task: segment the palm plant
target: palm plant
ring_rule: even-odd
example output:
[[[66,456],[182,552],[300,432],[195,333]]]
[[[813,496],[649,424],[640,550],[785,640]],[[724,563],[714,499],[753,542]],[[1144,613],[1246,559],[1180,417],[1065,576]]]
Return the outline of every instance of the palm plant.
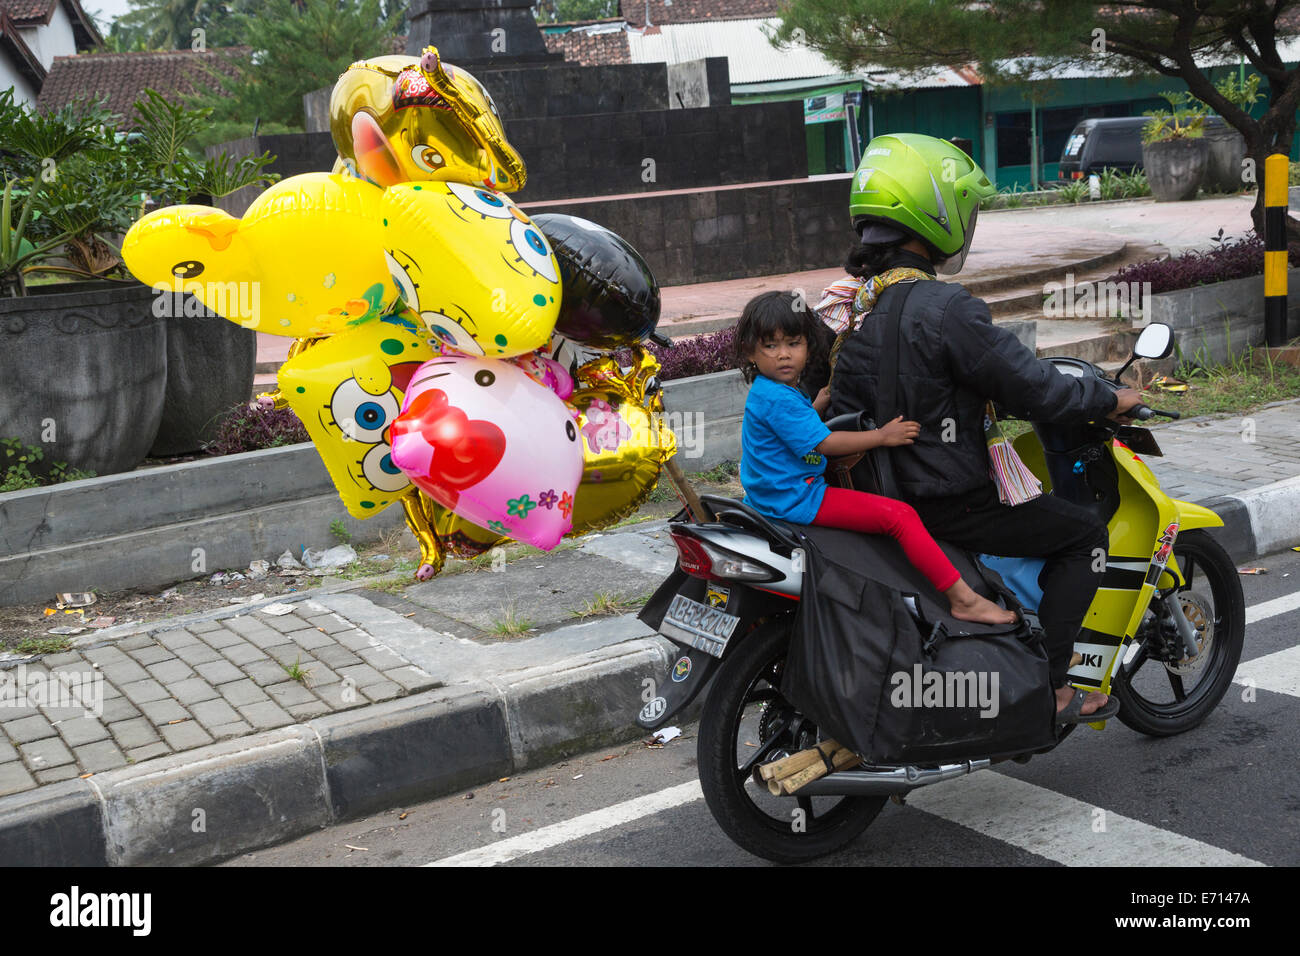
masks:
[[[151,89],[134,106],[140,129],[127,135],[113,130],[114,117],[102,103],[76,104],[45,114],[15,103],[12,89],[0,93],[0,128],[7,130],[0,152],[0,171],[5,187],[0,202],[0,295],[25,295],[24,276],[36,271],[103,278],[122,263],[114,237],[122,235],[142,212],[146,195],[166,203],[185,202],[197,194],[217,198],[246,186],[275,179],[263,169],[273,160],[269,154],[232,160],[224,153],[210,160],[198,160],[185,144],[203,127],[209,112],[176,106]],[[63,252],[72,266],[50,265]]]

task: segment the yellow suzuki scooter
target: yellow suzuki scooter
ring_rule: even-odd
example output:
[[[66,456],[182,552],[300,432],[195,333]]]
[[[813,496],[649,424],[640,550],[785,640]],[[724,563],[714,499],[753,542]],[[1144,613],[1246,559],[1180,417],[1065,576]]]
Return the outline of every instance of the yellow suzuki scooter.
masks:
[[[772,794],[760,778],[763,767],[824,741],[824,731],[781,692],[805,570],[799,527],[768,519],[740,501],[704,495],[695,521],[680,516],[668,526],[679,553],[678,567],[647,604],[640,617],[679,647],[669,673],[650,681],[636,722],[646,730],[662,726],[708,687],[698,735],[698,773],[706,801],[720,827],[744,849],[777,862],[804,862],[843,847],[868,827],[889,797],[987,768],[998,759],[985,754],[939,763],[872,764],[830,772],[789,795]],[[1113,692],[1121,699],[1120,721],[1145,734],[1162,737],[1189,730],[1207,717],[1229,688],[1242,650],[1245,622],[1244,600],[1234,564],[1208,531],[1223,524],[1212,510],[1168,497],[1141,456],[1161,454],[1150,430],[1105,420],[1079,425],[1036,424],[1014,444],[1048,492],[1095,511],[1110,529],[1103,581],[1085,618],[1069,676],[1074,686]],[[980,557],[1018,597],[1032,631],[1042,560]],[[1139,338],[1133,358],[1165,358],[1173,348],[1169,327],[1152,324]],[[1049,359],[1063,375],[1105,377],[1089,362],[1064,357]],[[971,555],[948,554],[978,590],[980,573]],[[864,553],[894,546],[879,536],[863,536]],[[1131,414],[1138,419],[1174,415],[1139,406]],[[909,566],[899,550],[892,562],[905,571]],[[1077,726],[1062,727],[1057,743]],[[1024,761],[1042,749],[1013,756]],[[855,427],[837,420],[830,427]]]

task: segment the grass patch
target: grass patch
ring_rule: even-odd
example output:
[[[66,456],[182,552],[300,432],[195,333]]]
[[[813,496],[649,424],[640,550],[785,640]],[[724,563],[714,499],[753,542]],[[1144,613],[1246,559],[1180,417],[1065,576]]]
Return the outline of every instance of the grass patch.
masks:
[[[515,609],[512,605],[509,609],[503,609],[503,616],[493,620],[492,633],[504,636],[511,636],[526,632],[534,626],[533,622],[529,619],[518,616]]]
[[[307,686],[310,670],[303,670],[300,665],[301,658],[299,656],[292,665],[282,665],[284,669],[291,679]]]
[[[626,598],[606,592],[596,592],[592,599],[584,602],[584,608],[570,611],[571,616],[579,618],[621,614],[641,607],[649,598],[649,594]]]
[[[63,652],[69,650],[72,642],[66,637],[50,637],[48,638],[25,638],[18,641],[13,645],[13,651],[20,654],[50,654]]]
[[[1241,414],[1266,404],[1300,397],[1300,370],[1288,365],[1272,363],[1267,352],[1249,349],[1226,364],[1211,365],[1195,362],[1185,362],[1177,369],[1176,377],[1189,384],[1189,389],[1183,393],[1166,392],[1156,389],[1145,392],[1147,405],[1179,412],[1185,417],[1221,414]]]

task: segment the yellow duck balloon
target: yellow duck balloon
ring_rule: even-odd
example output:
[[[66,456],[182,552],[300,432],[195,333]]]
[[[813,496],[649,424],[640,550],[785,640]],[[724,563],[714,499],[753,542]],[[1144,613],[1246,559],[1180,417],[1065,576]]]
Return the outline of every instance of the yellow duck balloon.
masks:
[[[265,190],[239,219],[217,208],[192,205],[171,206],[149,213],[131,227],[123,243],[123,258],[129,270],[141,281],[160,290],[191,293],[209,309],[242,326],[277,335],[300,337],[326,336],[387,313],[399,297],[383,254],[382,190],[361,180],[325,173],[309,173],[285,179]]]

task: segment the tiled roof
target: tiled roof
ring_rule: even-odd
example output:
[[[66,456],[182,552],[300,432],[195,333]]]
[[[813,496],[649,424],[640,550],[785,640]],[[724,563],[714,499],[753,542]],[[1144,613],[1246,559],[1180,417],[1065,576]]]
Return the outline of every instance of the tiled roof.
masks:
[[[595,33],[582,32],[575,30],[564,34],[548,35],[544,37],[548,53],[563,53],[566,62],[587,66],[631,63],[627,33],[623,30]]]
[[[779,12],[781,0],[672,0],[671,5],[665,4],[664,0],[649,0],[650,24],[657,25],[715,20],[749,19],[773,16]],[[646,0],[620,0],[621,11],[629,24],[636,27],[644,27],[646,20]]]
[[[0,0],[0,11],[8,14],[18,24],[27,25],[27,21],[37,20],[43,22],[47,22],[58,0]]]
[[[226,75],[235,76],[237,58],[251,52],[247,47],[213,48],[205,53],[183,50],[155,52],[109,53],[56,57],[38,97],[38,108],[56,109],[69,103],[92,96],[108,95],[108,107],[126,119],[126,125],[133,123],[132,105],[148,87],[166,95],[177,93],[193,93],[212,88],[213,84],[204,67],[208,64]]]

